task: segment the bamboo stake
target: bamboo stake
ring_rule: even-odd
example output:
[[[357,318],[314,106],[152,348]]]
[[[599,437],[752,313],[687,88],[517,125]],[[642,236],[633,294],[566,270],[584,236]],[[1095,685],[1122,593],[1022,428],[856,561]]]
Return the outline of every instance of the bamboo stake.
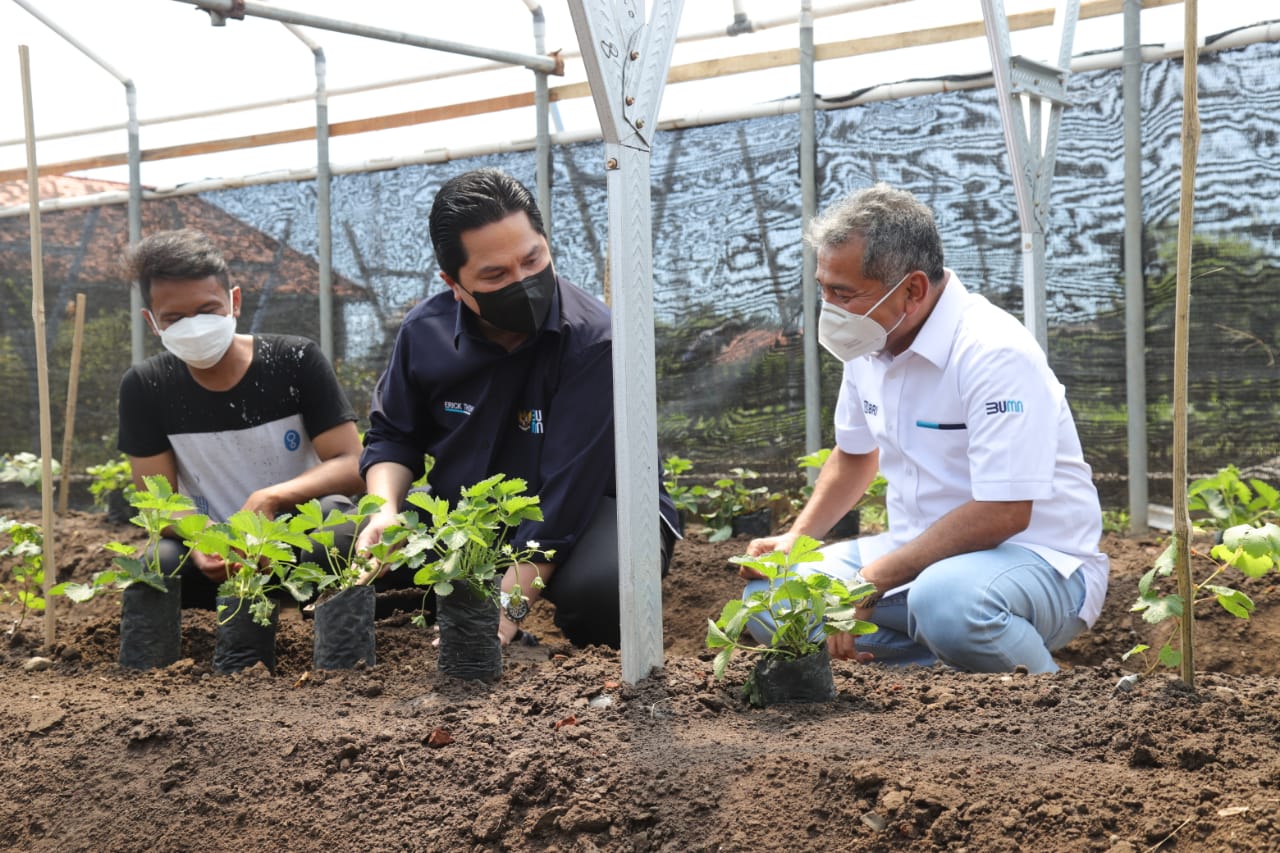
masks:
[[[1182,137],[1182,166],[1177,249],[1174,340],[1173,437],[1173,490],[1175,570],[1183,611],[1180,621],[1181,677],[1188,687],[1194,688],[1194,589],[1190,567],[1190,521],[1187,506],[1187,412],[1190,287],[1192,251],[1194,188],[1200,130],[1198,113],[1197,66],[1197,0],[1186,0],[1184,7],[1185,26]]]
[[[35,333],[39,406],[40,444],[42,467],[42,544],[43,594],[46,604],[44,620],[45,649],[52,649],[55,637],[55,612],[50,592],[57,574],[53,505],[52,444],[43,290],[42,246],[39,210],[39,191],[28,45],[19,45],[26,143],[32,275],[32,314]]]
[[[76,415],[80,366],[83,340],[85,306],[86,296],[79,292],[76,296],[73,339],[69,372],[62,459],[62,478],[59,496],[59,515],[65,516],[68,510],[72,450]]]

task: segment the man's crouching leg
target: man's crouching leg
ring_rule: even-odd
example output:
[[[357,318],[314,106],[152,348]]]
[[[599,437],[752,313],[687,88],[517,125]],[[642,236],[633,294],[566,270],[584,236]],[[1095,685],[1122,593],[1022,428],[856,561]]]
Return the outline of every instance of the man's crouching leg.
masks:
[[[620,645],[619,569],[616,501],[612,498],[602,498],[588,527],[566,561],[558,565],[543,593],[544,597],[556,605],[554,623],[575,646],[604,645],[617,649]],[[659,519],[661,575],[666,575],[674,548],[675,534]]]
[[[1085,597],[1085,582],[1080,570],[1065,578],[1034,551],[1007,543],[991,550],[960,555],[937,562],[920,574],[907,593],[908,617],[907,629],[914,641],[929,648],[942,662],[962,670],[977,672],[1008,672],[1021,665],[1033,673],[1055,672],[1058,668],[1050,653],[1065,645],[1087,627],[1077,615]]]

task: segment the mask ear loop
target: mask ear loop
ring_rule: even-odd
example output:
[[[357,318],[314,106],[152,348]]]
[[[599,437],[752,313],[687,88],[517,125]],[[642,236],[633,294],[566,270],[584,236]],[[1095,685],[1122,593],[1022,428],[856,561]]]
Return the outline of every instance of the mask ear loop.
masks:
[[[155,320],[154,316],[149,309],[145,308],[142,311],[148,322],[149,326],[155,335],[160,336],[161,332],[158,327],[158,324]]]

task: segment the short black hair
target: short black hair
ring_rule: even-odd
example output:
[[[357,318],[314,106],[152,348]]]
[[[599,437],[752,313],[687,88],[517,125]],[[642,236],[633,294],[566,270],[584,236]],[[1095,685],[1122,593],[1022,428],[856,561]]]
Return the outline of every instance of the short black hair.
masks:
[[[429,216],[429,232],[437,263],[442,271],[453,281],[457,281],[459,269],[468,261],[461,239],[461,233],[494,223],[521,211],[526,213],[533,228],[539,235],[546,236],[541,213],[534,197],[523,184],[500,170],[485,168],[464,173],[448,180],[436,195]]]
[[[184,281],[200,280],[213,276],[226,288],[230,287],[228,266],[220,251],[205,233],[194,229],[181,229],[155,233],[140,241],[125,257],[130,275],[139,283],[143,304],[150,309],[150,291],[152,282],[157,279]]]

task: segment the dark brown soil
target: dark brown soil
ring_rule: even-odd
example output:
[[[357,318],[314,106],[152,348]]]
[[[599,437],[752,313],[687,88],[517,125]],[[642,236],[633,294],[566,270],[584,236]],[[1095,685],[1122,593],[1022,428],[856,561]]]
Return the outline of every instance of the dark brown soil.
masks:
[[[1113,558],[1112,594],[1099,625],[1059,655],[1065,670],[1052,676],[958,674],[942,668],[900,670],[835,662],[838,697],[832,703],[752,709],[738,695],[751,662],[736,658],[723,682],[711,681],[705,624],[741,586],[725,560],[746,542],[712,545],[695,538],[681,543],[664,590],[666,667],[635,686],[622,684],[617,652],[573,649],[554,633],[544,604],[530,617],[543,645],[508,649],[502,680],[492,685],[453,681],[438,674],[430,635],[399,617],[379,622],[376,668],[310,674],[311,624],[289,613],[280,625],[278,673],[211,674],[214,625],[210,613],[186,613],[183,628],[186,659],[162,671],[139,673],[117,667],[118,603],[110,599],[60,612],[56,645],[42,652],[42,618],[30,616],[0,655],[0,780],[0,849],[65,851],[402,850],[714,851],[811,850],[1129,851],[1280,850],[1280,594],[1268,579],[1241,584],[1259,605],[1248,623],[1201,607],[1197,689],[1192,693],[1170,674],[1146,676],[1126,692],[1116,682],[1135,666],[1119,657],[1150,632],[1129,610],[1138,579],[1162,547],[1155,536],[1141,540],[1108,537],[1103,546]],[[99,545],[132,534],[86,514],[71,514],[59,536],[61,575],[83,577],[106,564]],[[43,653],[49,668],[28,671],[23,664]]]

